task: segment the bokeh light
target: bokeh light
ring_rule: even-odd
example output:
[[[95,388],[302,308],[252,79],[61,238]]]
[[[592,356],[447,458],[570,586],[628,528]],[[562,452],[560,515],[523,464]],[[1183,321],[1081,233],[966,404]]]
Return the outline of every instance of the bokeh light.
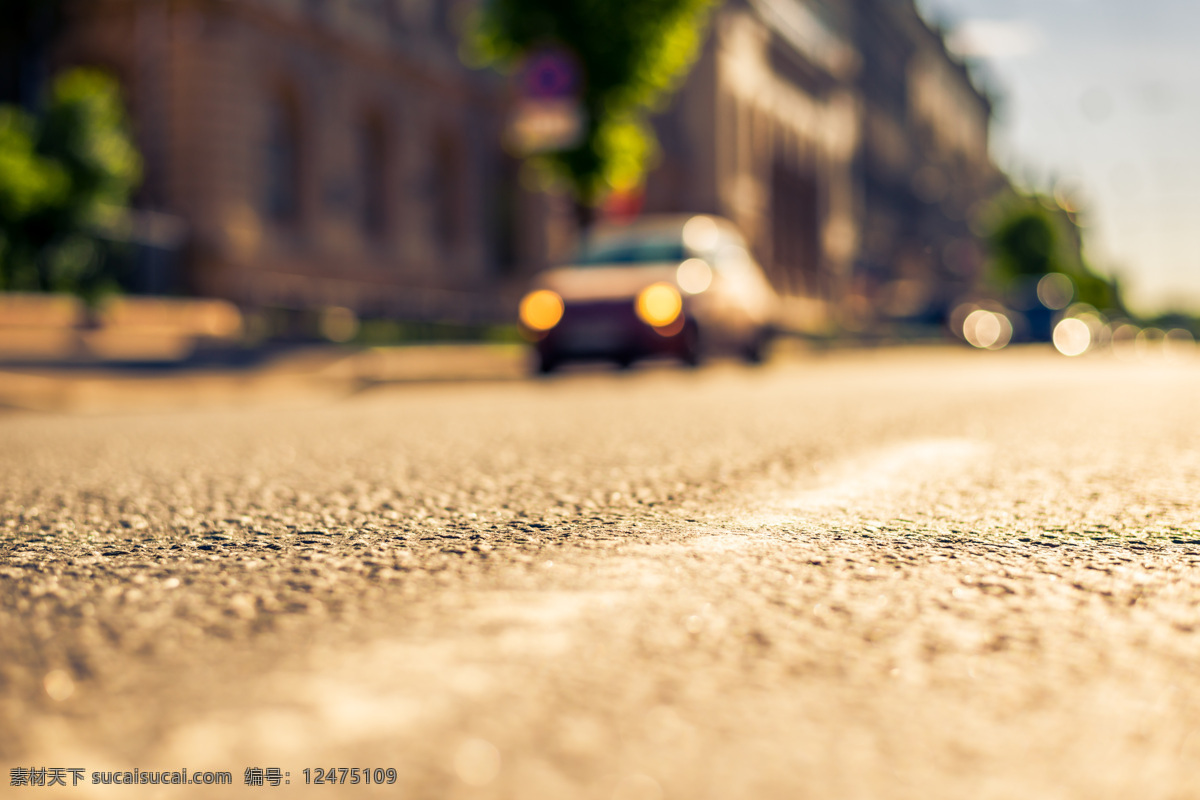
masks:
[[[973,346],[980,349],[998,350],[1007,346],[1011,341],[1013,330],[1011,322],[1004,313],[984,309],[976,309],[966,316],[962,327],[963,337]]]
[[[1196,353],[1196,343],[1193,334],[1185,329],[1178,328],[1167,331],[1163,343],[1164,353],[1169,360],[1182,360],[1194,357]]]
[[[1053,333],[1053,343],[1058,352],[1066,356],[1072,357],[1079,356],[1087,352],[1092,346],[1093,336],[1091,327],[1082,319],[1071,317],[1061,320],[1055,327]]]
[[[1135,351],[1139,359],[1145,360],[1160,359],[1166,354],[1164,346],[1165,334],[1163,330],[1153,327],[1148,327],[1141,330],[1138,334],[1135,341]]]
[[[1137,359],[1136,340],[1141,328],[1129,323],[1125,323],[1116,326],[1112,332],[1111,345],[1111,350],[1114,356],[1123,361],[1132,361]]]
[[[677,268],[676,280],[682,290],[693,295],[702,293],[710,287],[713,277],[712,269],[703,259],[693,258],[685,261]]]
[[[1040,302],[1047,308],[1053,310],[1060,310],[1066,307],[1074,297],[1074,284],[1069,276],[1059,273],[1050,273],[1043,276],[1037,284],[1037,295]]]
[[[710,217],[701,215],[692,218],[684,225],[683,232],[684,245],[696,252],[706,252],[716,247],[719,239],[719,229],[715,221]]]
[[[1093,310],[1084,310],[1074,315],[1074,318],[1082,322],[1088,327],[1090,334],[1090,349],[1096,349],[1108,345],[1111,341],[1111,331],[1107,319],[1101,314]]]
[[[665,283],[656,283],[646,288],[638,295],[636,303],[636,310],[639,317],[648,324],[655,327],[661,327],[669,325],[679,317],[682,309],[682,299],[677,289],[672,285]]]
[[[322,335],[331,342],[342,343],[350,341],[358,332],[360,328],[359,319],[353,310],[343,307],[330,307],[323,310],[320,319],[319,325]]]
[[[534,331],[541,332],[547,331],[556,326],[564,314],[564,305],[560,296],[555,292],[548,290],[537,290],[527,295],[520,303],[519,312],[521,321],[529,328]]]

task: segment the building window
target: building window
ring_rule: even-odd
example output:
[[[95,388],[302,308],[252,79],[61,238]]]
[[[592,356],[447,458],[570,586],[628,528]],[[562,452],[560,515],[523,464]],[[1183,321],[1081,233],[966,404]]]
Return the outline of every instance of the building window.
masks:
[[[453,251],[458,247],[463,229],[463,209],[462,186],[463,176],[462,149],[456,138],[446,131],[441,131],[434,144],[434,170],[432,192],[434,218],[433,223],[435,236],[438,244],[445,251]]]
[[[389,169],[384,122],[376,115],[370,115],[361,127],[358,134],[359,186],[359,222],[365,234],[371,238],[380,239],[386,234],[388,204],[386,186]]]
[[[817,181],[811,172],[795,169],[776,161],[771,170],[771,197],[772,239],[771,278],[777,289],[787,294],[818,296],[821,290],[819,269],[821,256],[819,195]]]
[[[301,178],[300,137],[299,114],[294,100],[286,94],[278,94],[269,105],[262,163],[264,172],[262,204],[267,217],[280,223],[294,223],[299,219]]]

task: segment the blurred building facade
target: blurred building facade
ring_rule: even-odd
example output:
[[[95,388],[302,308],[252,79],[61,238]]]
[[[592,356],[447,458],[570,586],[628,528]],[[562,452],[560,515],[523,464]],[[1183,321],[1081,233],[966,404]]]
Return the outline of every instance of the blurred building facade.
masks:
[[[856,158],[856,179],[860,193],[859,217],[863,233],[857,249],[854,286],[846,298],[847,323],[857,316],[934,321],[942,318],[956,299],[973,291],[983,276],[983,252],[977,233],[982,207],[1007,181],[992,164],[989,153],[990,99],[975,86],[965,65],[947,51],[942,34],[919,17],[912,0],[853,0],[853,24],[861,65],[856,83],[862,111],[862,141]]]
[[[964,65],[947,52],[941,34],[922,20],[911,0],[730,0],[715,13],[708,46],[669,111],[657,121],[664,159],[647,186],[646,209],[718,213],[734,219],[747,233],[777,288],[784,294],[799,323],[819,318],[852,327],[883,319],[935,318],[979,277],[982,265],[978,242],[968,226],[973,210],[993,192],[1000,178],[987,155],[991,102],[975,87]]]
[[[658,121],[663,163],[648,181],[646,207],[655,211],[680,210],[727,215],[742,228],[776,288],[798,307],[799,315],[813,312],[802,306],[844,294],[860,234],[854,176],[855,155],[859,147],[861,116],[853,82],[860,61],[850,40],[835,25],[817,15],[812,5],[799,1],[741,0],[725,4],[714,16],[711,35],[702,56],[668,112]]]
[[[190,236],[182,287],[252,308],[311,309],[339,305],[364,316],[466,320],[494,317],[530,273],[562,253],[571,217],[563,204],[520,188],[517,165],[500,147],[510,103],[504,79],[464,67],[458,59],[455,15],[464,5],[448,0],[89,0],[67,4],[69,22],[55,50],[57,62],[105,66],[123,80],[147,170],[138,205],[185,221]],[[668,110],[656,120],[664,158],[647,182],[644,210],[728,215],[742,227],[797,320],[824,319],[853,327],[873,318],[933,316],[980,271],[979,247],[969,228],[970,211],[993,189],[998,177],[988,158],[989,103],[909,0],[728,0],[717,9],[703,54]]]
[[[518,258],[537,258],[537,226],[522,226],[536,215],[514,211],[523,202],[537,203],[516,188],[516,167],[498,147],[505,115],[502,79],[462,67],[458,58],[452,4],[435,0],[90,0],[67,5],[69,23],[56,51],[59,61],[100,65],[114,72],[125,86],[147,174],[138,205],[185,219],[190,235],[184,287],[192,293],[225,298],[251,308],[310,309],[337,305],[366,316],[468,320],[491,313],[497,287]]]

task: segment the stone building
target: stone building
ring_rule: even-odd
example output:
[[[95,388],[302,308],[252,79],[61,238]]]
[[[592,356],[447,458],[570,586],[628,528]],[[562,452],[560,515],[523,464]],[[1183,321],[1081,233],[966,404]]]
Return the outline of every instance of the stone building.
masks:
[[[181,288],[248,307],[305,310],[338,305],[364,316],[475,320],[503,318],[527,276],[569,246],[569,219],[561,202],[520,189],[517,165],[501,149],[511,89],[501,77],[463,67],[454,33],[463,3],[456,0],[75,0],[55,51],[57,62],[98,64],[113,71],[125,85],[147,174],[138,205],[185,221],[189,234]],[[998,179],[988,157],[989,102],[908,0],[727,0],[717,8],[700,58],[667,112],[655,119],[664,158],[647,183],[643,209],[649,212],[705,212],[726,215],[743,227],[798,327],[869,324],[876,319],[934,318],[978,277],[980,258],[968,217]]]
[[[496,76],[465,69],[458,60],[452,3],[435,0],[89,0],[67,4],[68,20],[55,54],[59,62],[96,64],[114,71],[126,89],[147,175],[137,205],[183,218],[190,232],[184,281],[189,292],[226,298],[250,308],[308,309],[340,305],[361,314],[423,319],[486,318],[496,313],[496,288],[524,248],[538,260],[537,226],[522,227],[515,207],[524,201],[515,183],[516,168],[498,148],[505,112],[503,84]]]
[[[973,84],[964,66],[948,54],[940,34],[921,20],[911,0],[729,0],[714,15],[710,38],[698,63],[669,110],[656,122],[664,157],[647,186],[646,209],[719,213],[741,225],[800,326],[863,325],[884,318],[937,317],[951,297],[975,280],[980,266],[977,242],[968,225],[972,209],[992,192],[998,177],[987,154],[991,103]]]
[[[663,165],[648,179],[646,208],[653,211],[680,210],[714,213],[729,217],[742,228],[776,288],[788,299],[794,324],[809,324],[825,302],[846,292],[860,235],[853,167],[860,139],[860,111],[853,84],[860,59],[834,18],[823,17],[812,5],[798,0],[739,0],[724,4],[713,16],[710,38],[693,72],[658,125]]]
[[[919,17],[911,0],[854,0],[854,39],[862,60],[856,83],[862,111],[862,141],[856,157],[856,179],[860,192],[859,218],[864,232],[857,254],[854,287],[847,301],[860,303],[859,316],[939,321],[958,296],[971,292],[982,276],[983,256],[972,222],[1004,180],[989,158],[989,130],[992,108],[990,99],[975,86],[965,66],[947,52],[942,35]]]

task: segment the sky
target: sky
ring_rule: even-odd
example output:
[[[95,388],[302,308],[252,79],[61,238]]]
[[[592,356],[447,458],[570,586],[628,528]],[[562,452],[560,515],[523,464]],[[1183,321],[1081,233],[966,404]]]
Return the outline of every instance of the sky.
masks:
[[[1083,210],[1088,258],[1099,273],[1119,275],[1133,311],[1150,314],[1173,309],[1200,312],[1200,45],[1200,3],[1195,0],[927,0],[917,0],[927,18],[948,28],[951,46],[981,62],[980,75],[999,95],[992,147],[994,160],[1020,185],[1050,193],[1056,188],[1074,197]]]

